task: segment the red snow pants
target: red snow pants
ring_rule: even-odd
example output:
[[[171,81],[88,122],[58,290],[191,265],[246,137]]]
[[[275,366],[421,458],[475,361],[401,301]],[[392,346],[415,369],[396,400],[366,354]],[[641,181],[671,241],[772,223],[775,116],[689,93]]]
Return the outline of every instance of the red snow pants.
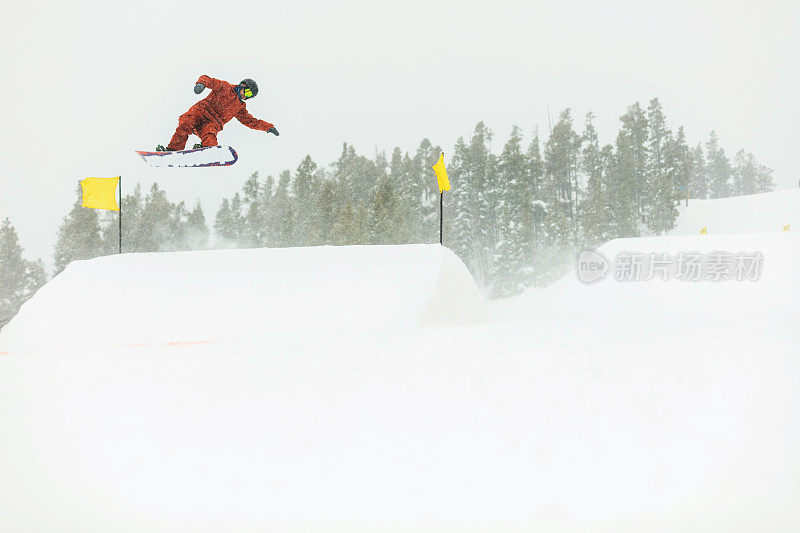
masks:
[[[215,146],[218,144],[216,135],[221,129],[215,121],[206,117],[200,109],[191,109],[179,117],[179,124],[167,147],[170,150],[184,150],[190,134],[196,134],[201,140],[202,146]]]

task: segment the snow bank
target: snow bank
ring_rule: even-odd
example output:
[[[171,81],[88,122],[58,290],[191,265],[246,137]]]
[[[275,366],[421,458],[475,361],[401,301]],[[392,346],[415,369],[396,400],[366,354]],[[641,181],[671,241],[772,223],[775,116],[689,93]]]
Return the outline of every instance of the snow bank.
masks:
[[[602,245],[597,251],[608,266],[606,275],[590,284],[583,283],[579,274],[580,262],[576,257],[575,270],[552,285],[552,290],[530,291],[523,296],[528,306],[548,306],[553,314],[574,317],[575,309],[580,308],[579,315],[588,318],[597,313],[631,325],[656,322],[675,325],[675,334],[682,335],[688,331],[712,331],[717,327],[722,335],[736,336],[747,330],[792,332],[797,328],[796,302],[800,301],[800,234],[779,231],[767,234],[720,234],[616,239]],[[754,275],[716,279],[709,270],[726,262],[735,270],[739,254],[746,256],[747,267],[759,263]],[[680,277],[678,265],[683,254],[697,258],[702,262],[696,276]],[[641,276],[628,276],[631,270],[620,263],[633,256],[642,261]],[[653,270],[653,276],[648,275],[653,259],[667,266],[665,271]],[[685,274],[691,269],[683,266]]]
[[[765,261],[758,281],[604,281],[585,286],[574,277],[510,300],[488,303],[489,320],[469,327],[416,327],[448,312],[461,323],[474,318],[479,299],[461,264],[438,246],[264,250],[116,257],[76,264],[48,285],[8,332],[29,342],[38,335],[81,339],[86,314],[112,328],[114,312],[123,312],[135,338],[162,338],[169,328],[216,342],[144,344],[0,354],[0,531],[107,533],[324,532],[328,533],[525,531],[615,533],[798,531],[800,492],[800,365],[797,303],[800,241],[791,233],[631,239],[613,241],[599,250],[611,259],[619,252],[760,251]],[[123,277],[125,297],[147,307],[141,310],[112,301],[95,300]],[[86,301],[61,303],[97,276],[103,278]]]
[[[708,234],[733,233],[763,233],[780,231],[789,223],[794,231],[800,231],[800,189],[788,189],[759,194],[711,200],[690,200],[687,208],[682,200],[679,208],[680,214],[675,227],[670,231],[670,235],[697,235],[703,227],[708,227]]]
[[[455,325],[480,320],[485,311],[483,302],[467,269],[451,251],[438,245],[411,245],[229,250],[193,252],[126,254],[73,262],[26,303],[16,317],[0,333],[0,351],[64,347],[124,346],[134,344],[147,344],[217,342],[224,339],[276,335],[336,334],[424,325]]]

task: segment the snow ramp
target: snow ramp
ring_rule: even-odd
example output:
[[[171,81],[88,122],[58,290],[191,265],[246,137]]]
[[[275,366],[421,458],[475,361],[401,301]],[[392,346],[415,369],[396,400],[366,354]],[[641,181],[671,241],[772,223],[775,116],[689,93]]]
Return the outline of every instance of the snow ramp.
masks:
[[[485,304],[466,267],[449,249],[438,245],[404,245],[400,246],[362,246],[224,250],[188,252],[126,254],[73,262],[29,300],[0,334],[0,352],[49,348],[121,347],[140,345],[210,343],[232,338],[355,332],[422,326],[443,326],[470,323],[483,319]]]

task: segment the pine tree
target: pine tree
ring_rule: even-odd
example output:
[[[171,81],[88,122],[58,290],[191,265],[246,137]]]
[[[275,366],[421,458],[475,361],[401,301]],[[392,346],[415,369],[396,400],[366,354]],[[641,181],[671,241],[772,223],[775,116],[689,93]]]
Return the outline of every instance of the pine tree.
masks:
[[[478,229],[477,200],[477,194],[474,190],[476,186],[471,174],[466,167],[467,146],[462,136],[457,140],[454,150],[454,154],[448,172],[451,185],[452,196],[453,232],[451,248],[472,271]]]
[[[25,260],[22,254],[23,250],[19,242],[17,232],[7,217],[0,225],[0,328],[7,324],[16,314],[23,303],[27,300],[47,281],[43,263],[39,260],[34,262]]]
[[[231,200],[230,208],[232,221],[235,234],[235,241],[239,247],[243,244],[243,236],[245,224],[244,225],[243,208],[243,203],[240,194],[237,192]]]
[[[18,242],[18,237],[15,229],[7,217],[0,227],[0,327],[4,326],[17,312],[25,296],[26,284],[26,263],[22,256],[22,249]]]
[[[311,244],[315,241],[313,223],[315,204],[315,197],[318,193],[320,177],[318,174],[317,165],[307,154],[296,170],[292,186],[292,194],[297,215],[296,225],[298,234],[296,244],[306,246]]]
[[[268,228],[271,239],[271,245],[281,247],[296,246],[295,233],[295,228],[296,210],[290,194],[291,172],[287,170],[280,174],[277,186],[272,199],[270,213],[268,219]]]
[[[144,199],[142,195],[140,184],[136,183],[133,194],[124,196],[122,200],[123,222],[123,252],[144,252],[149,250],[147,243],[149,235],[144,234],[142,222],[142,215],[144,207]],[[108,234],[105,247],[106,253],[112,253],[111,234]]]
[[[657,235],[664,233],[673,228],[677,219],[678,214],[674,182],[672,172],[666,172],[657,175],[650,185],[652,193],[647,210],[647,226],[651,231]]]
[[[171,207],[171,212],[168,219],[168,226],[171,231],[169,237],[164,240],[158,251],[185,251],[190,249],[187,244],[186,225],[189,213],[183,200],[176,204],[168,203]]]
[[[691,165],[689,190],[691,198],[700,199],[707,199],[709,192],[709,184],[707,166],[702,146],[699,144],[691,151],[690,155]]]
[[[738,196],[753,194],[757,191],[757,164],[752,153],[746,153],[744,149],[740,149],[735,156],[735,165],[733,171],[733,178],[732,191],[733,195]]]
[[[517,294],[523,290],[525,282],[526,243],[524,242],[523,221],[523,205],[530,201],[525,187],[530,180],[529,175],[530,168],[522,147],[521,129],[514,125],[499,160],[497,173],[499,180],[502,199],[499,203],[499,224],[498,239],[493,260],[493,283],[491,295],[496,298]]]
[[[684,127],[680,126],[676,135],[669,147],[668,158],[668,165],[671,169],[670,173],[674,184],[675,192],[678,203],[681,199],[686,197],[687,191],[691,184],[692,176],[693,163],[691,151],[686,141]]]
[[[676,200],[676,188],[675,179],[678,154],[676,146],[670,130],[667,126],[666,118],[659,99],[655,98],[650,101],[647,114],[648,131],[646,173],[643,206],[644,218],[648,228],[656,234],[660,234],[672,228],[677,217]]]
[[[366,210],[360,206],[354,207],[348,200],[339,211],[337,215],[336,221],[331,231],[331,238],[334,245],[354,245],[367,244],[368,239]]]
[[[402,218],[402,213],[399,208],[393,188],[389,178],[384,176],[380,180],[372,203],[369,236],[371,244],[399,244],[407,241],[407,236],[398,232],[403,229]]]
[[[756,192],[761,193],[774,191],[776,187],[773,177],[773,169],[767,167],[761,164],[756,164]]]
[[[543,197],[546,205],[546,213],[543,223],[546,243],[551,247],[561,247],[568,246],[574,242],[574,225],[571,220],[572,210],[571,203],[562,197],[563,189],[555,176],[548,173],[545,177],[544,193]]]
[[[628,107],[627,112],[621,117],[623,138],[627,140],[632,163],[633,183],[633,193],[638,216],[644,223],[644,215],[647,184],[647,170],[648,150],[647,146],[648,132],[648,121],[645,113],[638,102]]]
[[[333,179],[336,184],[339,197],[343,202],[349,202],[353,205],[366,206],[374,196],[377,183],[377,174],[376,163],[364,157],[357,155],[353,147],[344,143],[342,152],[339,159],[333,164]]]
[[[398,146],[393,150],[391,160],[388,165],[388,178],[396,195],[397,209],[407,215],[403,219],[404,228],[397,228],[409,239],[418,239],[422,232],[422,215],[420,195],[420,184],[414,163],[407,153],[403,154]]]
[[[199,200],[192,211],[188,213],[186,222],[185,239],[185,245],[190,250],[196,250],[205,249],[208,244],[209,230],[206,224],[205,217]]]
[[[224,239],[226,245],[236,247],[247,245],[244,241],[245,229],[245,223],[243,213],[243,207],[240,194],[237,192],[232,199],[223,199],[221,206],[216,215],[214,227],[218,237]]]
[[[608,172],[609,224],[609,238],[630,237],[638,236],[638,213],[636,191],[638,187],[637,166],[633,153],[633,144],[624,130],[619,132],[616,143],[616,151],[610,163]]]
[[[332,235],[333,229],[337,222],[337,212],[338,208],[334,182],[325,178],[321,184],[319,193],[316,198],[316,204],[313,211],[311,237],[311,245],[329,245],[334,244]],[[353,213],[351,208],[348,214],[349,220],[348,222],[352,222]]]
[[[246,247],[259,247],[264,246],[266,239],[266,229],[267,207],[265,204],[268,200],[262,189],[259,179],[258,172],[254,172],[247,180],[242,189],[242,201],[244,213],[240,222],[242,226],[240,233],[240,245]]]
[[[180,203],[176,205],[169,201],[164,190],[160,188],[157,183],[153,183],[144,201],[144,205],[139,220],[140,231],[146,238],[146,251],[170,251],[179,250],[183,248],[184,233],[181,220],[185,215],[185,206]]]
[[[545,236],[544,223],[547,212],[547,206],[544,193],[544,162],[541,154],[538,130],[536,130],[527,152],[528,174],[529,181],[526,185],[527,200],[523,204],[523,216],[527,222],[523,225],[523,240],[527,243],[525,263],[526,267],[526,284],[535,284],[545,266],[542,262],[541,251],[544,245]]]
[[[709,179],[709,192],[712,199],[724,198],[730,196],[731,165],[724,151],[719,145],[718,137],[714,131],[712,131],[706,144],[707,167]]]
[[[480,286],[487,287],[491,284],[492,268],[492,260],[495,251],[497,226],[496,222],[498,195],[496,184],[495,159],[491,154],[488,144],[491,138],[491,133],[481,121],[476,127],[468,146],[461,137],[456,146],[451,165],[453,172],[451,183],[455,196],[453,228],[454,250],[468,267]]]
[[[605,163],[603,153],[600,148],[598,136],[593,124],[594,113],[587,113],[584,132],[582,136],[581,169],[586,177],[586,190],[581,203],[581,225],[584,238],[589,245],[595,246],[605,241],[608,233],[608,201],[604,178]]]
[[[71,261],[81,259],[89,259],[103,254],[103,246],[97,210],[82,207],[82,189],[79,182],[76,191],[76,199],[70,212],[64,219],[58,230],[58,235],[54,253],[54,270],[55,274],[61,273]]]
[[[578,233],[577,229],[577,206],[579,199],[578,167],[580,144],[580,138],[573,129],[570,109],[566,109],[561,114],[545,146],[545,195],[547,199],[547,210],[546,225],[548,226],[550,243],[577,244]]]
[[[214,228],[219,238],[221,238],[232,244],[236,244],[236,239],[237,233],[234,224],[231,212],[230,199],[224,198],[216,214]]]

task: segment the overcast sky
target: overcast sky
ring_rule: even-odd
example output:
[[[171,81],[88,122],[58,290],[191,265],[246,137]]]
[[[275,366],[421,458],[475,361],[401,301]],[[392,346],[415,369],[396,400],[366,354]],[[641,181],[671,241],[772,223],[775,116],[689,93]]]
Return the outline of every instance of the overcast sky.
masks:
[[[690,144],[704,142],[713,128],[731,159],[742,146],[774,170],[778,188],[797,187],[800,176],[800,37],[800,1],[687,1],[657,2],[581,1],[521,2],[407,1],[382,4],[374,1],[302,2],[141,1],[23,2],[1,1],[0,26],[2,123],[0,129],[0,219],[9,217],[18,230],[27,258],[41,257],[49,266],[58,226],[72,205],[78,178],[123,176],[123,193],[130,193],[137,181],[146,189],[157,180],[172,201],[201,202],[210,227],[222,197],[231,197],[255,169],[263,176],[295,168],[306,153],[323,166],[336,159],[346,141],[371,158],[377,149],[413,151],[424,137],[450,150],[459,136],[467,137],[481,119],[495,132],[494,151],[499,152],[514,123],[524,130],[527,142],[536,126],[545,135],[549,110],[554,119],[565,107],[572,107],[576,130],[581,131],[586,111],[594,111],[602,143],[612,143],[627,105],[660,97],[672,129],[684,124]],[[279,138],[230,122],[219,136],[220,143],[235,146],[241,158],[233,167],[210,169],[148,169],[133,151],[169,141],[180,115],[199,99],[191,90],[200,73],[235,83],[247,76],[259,82],[260,94],[247,105],[253,115],[277,124]]]

